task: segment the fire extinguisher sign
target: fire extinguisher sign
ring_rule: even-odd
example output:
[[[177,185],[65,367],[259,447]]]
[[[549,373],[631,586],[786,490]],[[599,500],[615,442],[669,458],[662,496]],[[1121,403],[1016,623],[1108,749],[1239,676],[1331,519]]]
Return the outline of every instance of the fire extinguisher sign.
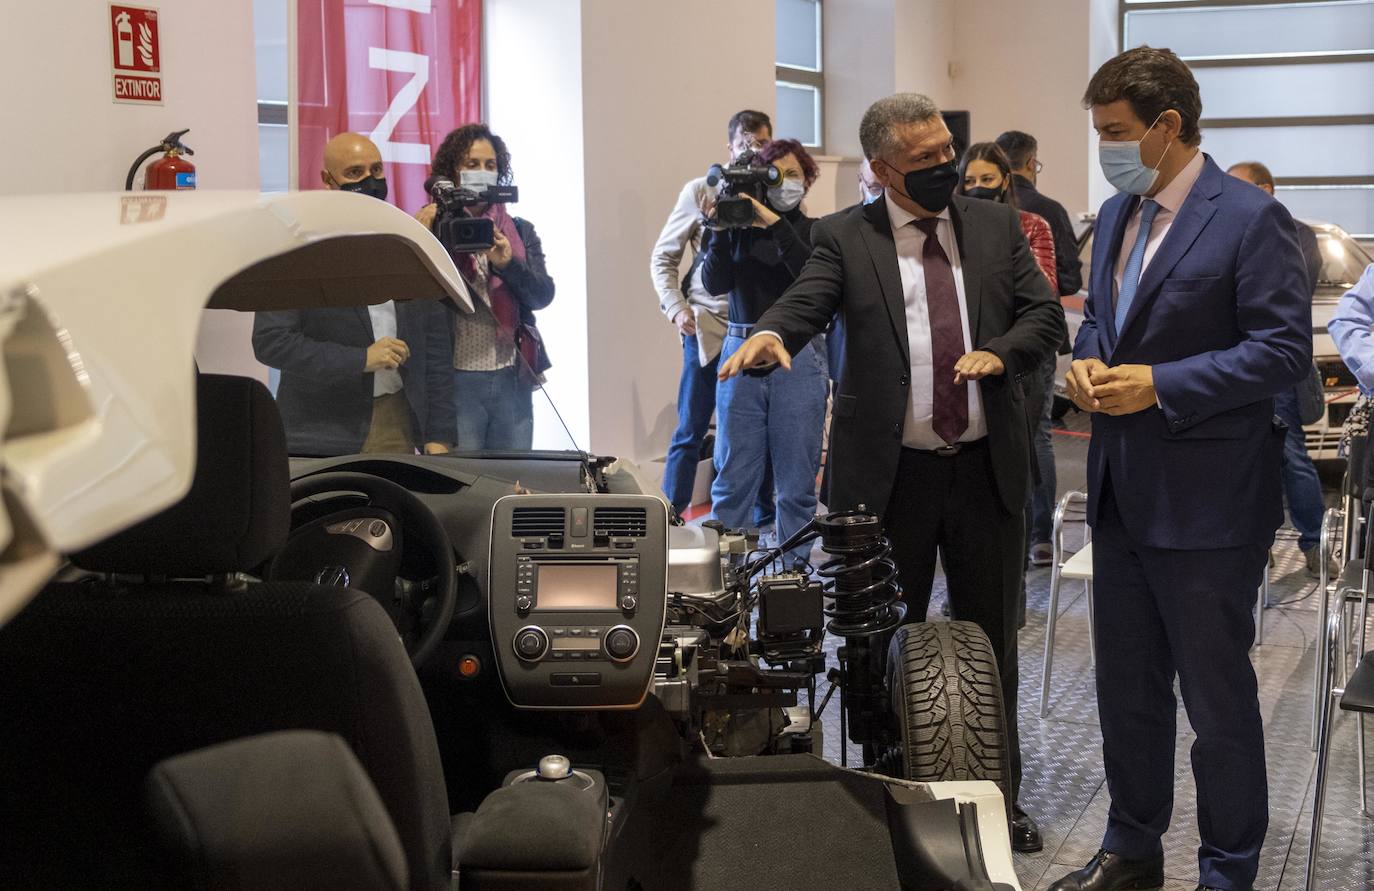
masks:
[[[156,8],[111,3],[109,7],[112,47],[113,98],[115,102],[145,105],[163,103],[163,85],[160,60],[159,12]]]

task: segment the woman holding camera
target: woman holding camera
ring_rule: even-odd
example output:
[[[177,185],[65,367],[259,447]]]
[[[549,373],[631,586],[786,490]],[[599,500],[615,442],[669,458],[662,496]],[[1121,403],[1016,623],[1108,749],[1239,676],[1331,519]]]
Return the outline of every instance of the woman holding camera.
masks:
[[[727,528],[746,528],[770,459],[775,480],[777,540],[783,542],[813,518],[817,505],[816,489],[827,391],[826,351],[819,337],[793,358],[791,371],[778,369],[767,375],[734,377],[718,383],[717,395],[716,478],[712,487],[713,513]],[[706,206],[708,228],[701,269],[703,286],[712,294],[728,293],[729,323],[721,355],[722,365],[746,341],[756,321],[795,280],[811,253],[810,232],[815,219],[807,217],[799,205],[820,171],[806,150],[796,140],[774,140],[758,151],[748,163],[760,169],[775,166],[782,176],[767,188],[763,202],[750,195],[754,215],[748,227],[720,229],[714,201]],[[788,555],[789,562],[809,556],[805,546]]]
[[[461,450],[529,450],[533,438],[532,392],[549,366],[535,324],[534,312],[549,306],[555,293],[554,282],[547,273],[542,245],[531,223],[510,215],[502,202],[468,207],[467,214],[493,221],[493,246],[484,252],[457,253],[455,262],[474,293],[475,313],[455,315],[454,367],[457,416],[457,448]],[[503,140],[483,124],[468,124],[449,133],[433,157],[432,174],[450,179],[458,187],[480,195],[490,187],[512,183],[511,157]],[[427,205],[416,217],[431,226],[435,215],[434,205]]]

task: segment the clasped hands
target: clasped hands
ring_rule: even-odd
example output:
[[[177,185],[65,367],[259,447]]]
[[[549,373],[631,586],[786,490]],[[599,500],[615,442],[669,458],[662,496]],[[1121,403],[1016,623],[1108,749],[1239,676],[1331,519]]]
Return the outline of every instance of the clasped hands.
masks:
[[[1152,366],[1127,364],[1110,367],[1097,358],[1074,360],[1066,377],[1067,394],[1078,408],[1089,413],[1099,412],[1115,416],[1135,413],[1157,405]]]

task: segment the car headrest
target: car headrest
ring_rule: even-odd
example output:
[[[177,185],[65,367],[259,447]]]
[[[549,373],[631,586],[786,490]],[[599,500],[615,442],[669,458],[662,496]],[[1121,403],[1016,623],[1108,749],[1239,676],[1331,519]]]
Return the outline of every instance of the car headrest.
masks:
[[[259,382],[249,378],[218,375],[197,376],[197,459],[191,490],[179,503],[72,557],[74,565],[92,572],[179,577],[197,577],[252,570],[273,555],[286,540],[290,520],[289,469],[282,420],[270,392]]]
[[[391,819],[371,780],[345,742],[336,735],[310,731],[284,731],[232,741],[163,760],[152,769],[144,784],[145,800],[177,887],[210,891],[251,888],[266,891],[326,888],[342,891],[401,891],[409,885],[404,851]]]

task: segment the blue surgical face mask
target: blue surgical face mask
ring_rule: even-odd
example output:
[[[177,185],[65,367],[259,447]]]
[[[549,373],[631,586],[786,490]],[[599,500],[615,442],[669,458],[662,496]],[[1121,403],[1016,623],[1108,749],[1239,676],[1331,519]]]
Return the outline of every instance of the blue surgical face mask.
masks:
[[[480,194],[488,188],[498,185],[498,173],[493,171],[473,169],[459,171],[460,187]]]
[[[793,179],[786,179],[778,185],[771,187],[767,190],[768,201],[774,210],[781,212],[789,212],[798,206],[805,194],[806,189],[801,181]]]
[[[1172,141],[1165,146],[1156,165],[1147,168],[1141,157],[1141,144],[1145,136],[1139,140],[1122,142],[1099,140],[1099,160],[1102,171],[1110,183],[1121,192],[1138,195],[1148,194],[1155,184],[1159,175],[1159,168]],[[1146,136],[1160,120],[1161,113],[1146,131]]]
[[[861,200],[862,204],[867,205],[874,203],[883,195],[883,189],[879,188],[876,192],[871,192],[861,184],[860,189]]]

